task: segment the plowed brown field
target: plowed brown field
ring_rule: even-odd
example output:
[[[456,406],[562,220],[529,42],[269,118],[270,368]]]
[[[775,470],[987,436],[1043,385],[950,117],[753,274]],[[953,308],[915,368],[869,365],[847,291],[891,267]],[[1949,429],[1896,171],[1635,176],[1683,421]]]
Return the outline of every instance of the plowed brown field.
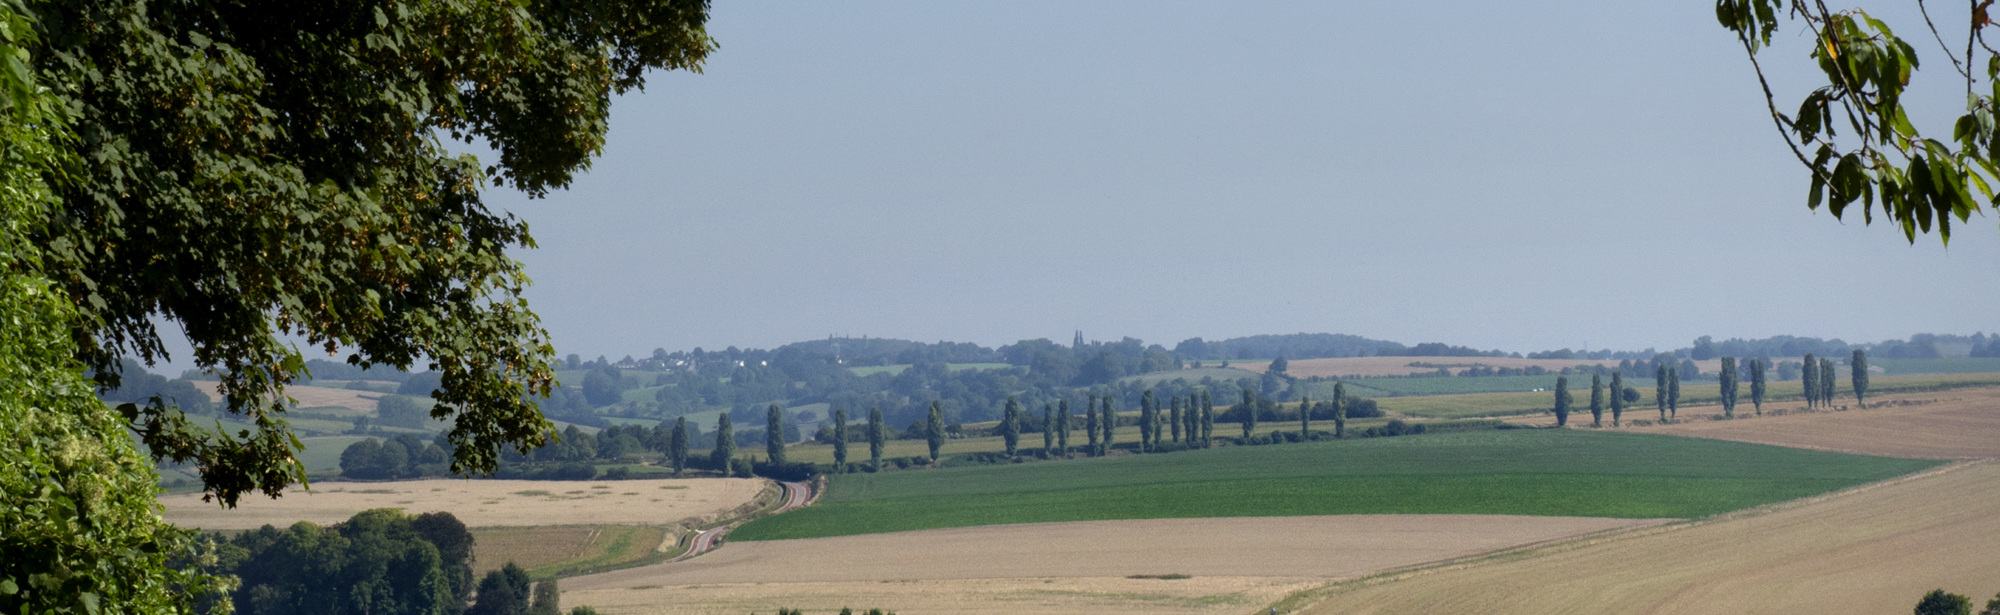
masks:
[[[733,543],[713,553],[689,560],[564,580],[565,604],[591,605],[606,613],[738,613],[789,607],[833,612],[843,605],[923,613],[1240,612],[1302,587],[1311,580],[1355,577],[1389,569],[1612,529],[1655,524],[1660,521],[1587,518],[1451,515],[1360,515],[1346,516],[1108,521],[995,526],[815,539]],[[1192,574],[1193,579],[1126,579],[1132,575]]]
[[[311,491],[293,490],[276,500],[260,497],[244,497],[235,510],[200,501],[200,494],[161,495],[159,500],[166,508],[165,519],[179,526],[206,529],[253,529],[266,524],[282,527],[303,520],[323,525],[346,520],[359,511],[376,508],[399,508],[411,513],[448,511],[470,527],[565,525],[667,525],[682,519],[722,513],[754,499],[766,481],[747,479],[673,479],[613,481],[536,481],[436,479],[379,483],[326,483]]]
[[[1767,411],[1783,407],[1788,413],[1782,416],[1748,416],[1748,404],[1738,404],[1738,420],[1708,420],[1709,416],[1720,413],[1719,405],[1681,409],[1681,423],[1630,429],[1638,431],[1896,457],[1949,459],[2000,458],[2000,388],[1976,388],[1883,397],[1865,409],[1798,413],[1804,404],[1767,405]]]
[[[1936,587],[1985,599],[2000,590],[2000,586],[2000,463],[1973,462],[1797,503],[1777,505],[1777,511],[1639,532],[1635,535],[1464,567],[1414,575],[1399,580],[1338,586],[1304,612],[1317,614],[1478,613],[1488,614],[1749,613],[1906,613],[1923,593]]]

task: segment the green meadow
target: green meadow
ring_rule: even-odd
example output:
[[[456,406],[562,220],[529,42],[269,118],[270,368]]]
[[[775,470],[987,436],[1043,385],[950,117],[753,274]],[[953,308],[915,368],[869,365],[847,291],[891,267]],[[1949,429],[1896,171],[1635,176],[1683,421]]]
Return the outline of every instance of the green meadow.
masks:
[[[772,540],[1001,524],[1090,520],[1346,514],[1502,514],[1636,518],[1692,518],[1811,495],[1922,470],[1940,462],[1873,457],[1671,436],[1558,430],[1499,430],[1281,445],[1233,447],[1167,454],[833,476],[828,494],[813,507],[749,523],[732,534],[735,540]]]

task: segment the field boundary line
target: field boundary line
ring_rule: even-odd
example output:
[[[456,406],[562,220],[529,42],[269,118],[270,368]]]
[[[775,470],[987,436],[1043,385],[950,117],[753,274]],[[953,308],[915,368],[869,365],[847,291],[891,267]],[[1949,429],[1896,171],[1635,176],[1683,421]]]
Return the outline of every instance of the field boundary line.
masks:
[[[1668,533],[1713,524],[1758,517],[1863,493],[1877,489],[1927,479],[1989,463],[1988,459],[1954,461],[1918,472],[1816,495],[1697,518],[1652,525],[1610,529],[1564,538],[1507,547],[1488,552],[1391,569],[1361,577],[1336,581],[1300,591],[1250,613],[1255,614],[1267,613],[1271,609],[1288,612],[1304,609],[1344,592],[1438,573],[1508,562],[1577,550],[1611,542]]]

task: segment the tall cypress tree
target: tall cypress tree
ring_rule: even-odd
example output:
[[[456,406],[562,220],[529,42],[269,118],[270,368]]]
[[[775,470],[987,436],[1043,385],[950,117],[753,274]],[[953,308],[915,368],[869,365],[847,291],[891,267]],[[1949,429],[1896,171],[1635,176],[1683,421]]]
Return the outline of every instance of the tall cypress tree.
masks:
[[[1256,398],[1254,392],[1246,387],[1242,389],[1242,399],[1238,406],[1242,409],[1242,426],[1243,436],[1246,440],[1251,437],[1256,426],[1257,416]]]
[[[1045,402],[1044,413],[1044,418],[1042,422],[1042,431],[1044,443],[1042,454],[1045,458],[1054,455],[1054,430],[1056,425],[1053,404]]]
[[[1202,437],[1202,443],[1204,447],[1211,446],[1215,424],[1211,392],[1205,388],[1201,390],[1202,423],[1201,427]]]
[[[1182,442],[1184,419],[1182,399],[1179,395],[1170,397],[1170,418],[1169,423],[1171,427],[1171,441],[1177,443]]]
[[[945,439],[945,427],[942,415],[941,401],[935,400],[931,404],[926,425],[926,433],[930,459],[932,463],[936,463],[940,457],[941,449]]]
[[[1802,367],[1802,389],[1809,409],[1818,406],[1819,386],[1818,381],[1820,372],[1816,368],[1818,364],[1816,359],[1810,352],[1804,355]]]
[[[682,474],[685,470],[689,456],[690,440],[685,416],[677,418],[676,424],[669,439],[668,456],[676,475]]]
[[[1601,421],[1604,409],[1604,389],[1601,375],[1593,373],[1590,403],[1590,411],[1593,416],[1593,427],[1601,427]]]
[[[1571,396],[1568,390],[1567,376],[1559,376],[1554,391],[1554,413],[1556,417],[1558,427],[1565,427],[1570,409]]]
[[[1761,406],[1766,396],[1766,379],[1767,361],[1762,358],[1752,358],[1750,364],[1751,386],[1750,384],[1751,396],[1757,415],[1761,417]]]
[[[837,408],[834,412],[833,420],[834,454],[834,471],[838,473],[845,472],[847,465],[847,414],[845,408]]]
[[[1612,375],[1610,397],[1610,407],[1613,418],[1614,427],[1620,426],[1625,403],[1624,394],[1625,388],[1623,384],[1621,371],[1614,371]]]
[[[1722,357],[1719,375],[1719,386],[1722,404],[1724,408],[1726,417],[1731,418],[1735,417],[1733,411],[1737,401],[1738,385],[1738,372],[1736,359],[1732,357]]]
[[[1302,394],[1300,404],[1301,433],[1300,436],[1301,442],[1307,441],[1310,437],[1310,427],[1311,403],[1308,397]]]
[[[1664,423],[1667,419],[1667,386],[1668,368],[1663,364],[1656,364],[1656,403],[1659,414],[1659,420]]]
[[[1152,450],[1156,441],[1155,416],[1157,412],[1157,404],[1153,390],[1148,389],[1143,392],[1141,400],[1141,408],[1139,424],[1141,436],[1140,447],[1141,452],[1148,452]]]
[[[711,450],[711,463],[719,469],[726,478],[731,472],[730,465],[735,449],[733,426],[726,412],[719,415],[717,426],[715,447]]]
[[[1830,406],[1834,398],[1837,387],[1837,374],[1834,363],[1829,359],[1821,358],[1820,363],[1820,393],[1819,398],[1823,405]]]
[[[1058,408],[1059,412],[1056,419],[1057,443],[1061,455],[1066,456],[1070,453],[1069,436],[1071,420],[1071,411],[1067,399],[1059,399]]]
[[[867,435],[869,444],[871,467],[876,469],[880,468],[885,446],[886,434],[886,425],[882,414],[878,406],[871,408],[868,424],[868,431]]]
[[[1668,369],[1668,392],[1667,404],[1671,419],[1677,419],[1677,414],[1678,402],[1680,395],[1680,385],[1679,380],[1678,367]]]
[[[1088,438],[1087,448],[1085,452],[1086,456],[1096,456],[1098,452],[1098,446],[1100,439],[1100,434],[1098,408],[1099,403],[1097,395],[1090,395],[1085,426]]]
[[[1019,417],[1021,408],[1017,397],[1010,395],[1005,406],[1000,428],[1005,446],[1005,452],[1008,457],[1017,456],[1020,431]]]
[[[1202,408],[1198,402],[1194,400],[1194,393],[1188,393],[1188,399],[1182,400],[1182,411],[1181,416],[1188,430],[1188,443],[1192,444],[1202,438]]]
[[[767,455],[770,464],[781,464],[785,463],[786,442],[783,427],[783,409],[777,404],[772,404],[768,407],[766,435]]]
[[[1102,399],[1102,409],[1100,413],[1100,426],[1103,432],[1101,442],[1100,455],[1107,455],[1113,445],[1116,426],[1115,398],[1107,393]]]
[[[1869,378],[1867,360],[1863,349],[1855,349],[1852,354],[1851,361],[1851,381],[1858,407],[1864,405],[1864,397],[1869,384]]]
[[[1333,419],[1335,423],[1335,439],[1343,438],[1346,418],[1346,398],[1344,390],[1344,383],[1336,382],[1333,395]]]

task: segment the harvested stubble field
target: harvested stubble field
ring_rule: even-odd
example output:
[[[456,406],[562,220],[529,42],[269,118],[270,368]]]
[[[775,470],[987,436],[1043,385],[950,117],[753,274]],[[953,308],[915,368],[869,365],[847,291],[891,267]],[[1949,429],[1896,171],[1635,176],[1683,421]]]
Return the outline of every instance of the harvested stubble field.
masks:
[[[1495,514],[1639,518],[1692,518],[1820,493],[1918,471],[1938,462],[1851,455],[1712,440],[1645,434],[1567,430],[1506,430],[1248,447],[1067,461],[835,476],[819,505],[746,524],[732,535],[736,540],[774,540],[1001,524],[1124,519],[1361,514]]]
[[[279,499],[246,496],[235,510],[200,501],[200,494],[161,495],[159,499],[166,509],[165,518],[176,525],[209,530],[255,529],[267,524],[283,527],[302,520],[324,525],[344,521],[360,511],[377,508],[399,508],[411,513],[448,511],[469,527],[561,525],[667,525],[686,518],[706,516],[730,510],[754,499],[763,488],[764,481],[747,479],[674,479],[611,481],[540,481],[433,479],[376,483],[323,483],[312,491],[292,490]]]
[[[1325,598],[1303,612],[1328,615],[1474,612],[1490,614],[1705,613],[1775,613],[1864,614],[1906,612],[1927,591],[1936,587],[1985,599],[2000,588],[2000,525],[2000,464],[1970,461],[1917,476],[1701,523],[1564,546],[1388,580],[1350,583],[1310,594]]]
[[[1766,410],[1785,410],[1785,415],[1752,416],[1739,403],[1737,420],[1705,420],[1721,411],[1720,407],[1684,408],[1682,422],[1630,429],[1640,431],[1894,457],[1944,459],[2000,458],[2000,387],[1887,396],[1871,401],[1866,409],[1852,406],[1846,411],[1801,412],[1803,404],[1787,403]]]
[[[1053,578],[743,584],[738,583],[664,586],[640,585],[628,589],[568,590],[576,580],[564,580],[564,605],[589,605],[605,615],[736,615],[773,612],[782,607],[797,607],[816,615],[836,613],[844,605],[859,613],[873,607],[908,614],[943,615],[1075,615],[1239,615],[1321,582],[1313,579],[1253,577],[1199,577],[1171,580],[1100,577],[1092,578]]]
[[[667,540],[667,528],[642,526],[544,526],[526,527],[481,528],[473,530],[475,541],[474,575],[499,569],[509,562],[516,563],[537,577],[556,576],[564,572],[577,572],[642,558],[656,551]]]
[[[783,606],[830,613],[843,606],[881,607],[902,612],[998,613],[1134,611],[1187,613],[1240,612],[1275,599],[1271,590],[1298,586],[1301,577],[1324,579],[1356,577],[1381,570],[1617,528],[1650,525],[1655,521],[1589,518],[1421,515],[1141,520],[998,526],[804,540],[737,543],[699,558],[565,580],[566,603],[592,605],[607,613],[751,613]],[[1141,575],[1191,575],[1192,579],[1129,579]],[[1171,537],[1173,549],[1161,549],[1162,537]]]
[[[296,385],[285,387],[286,394],[296,400],[299,408],[326,407],[344,407],[371,415],[377,412],[377,401],[384,394],[371,391],[358,391],[346,389]],[[214,402],[222,402],[222,397],[216,388],[219,383],[213,382],[196,382],[197,386],[207,393]]]

